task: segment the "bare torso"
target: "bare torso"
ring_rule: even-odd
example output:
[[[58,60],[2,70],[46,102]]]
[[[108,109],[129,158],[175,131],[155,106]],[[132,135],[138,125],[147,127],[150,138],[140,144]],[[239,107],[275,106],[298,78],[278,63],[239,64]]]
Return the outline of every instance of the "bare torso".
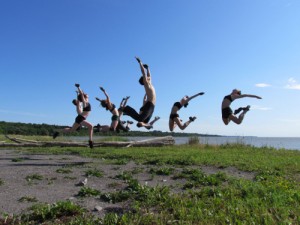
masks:
[[[156,100],[156,93],[155,89],[151,83],[150,82],[146,82],[145,86],[144,84],[146,94],[147,96],[147,101],[152,102],[155,106]]]

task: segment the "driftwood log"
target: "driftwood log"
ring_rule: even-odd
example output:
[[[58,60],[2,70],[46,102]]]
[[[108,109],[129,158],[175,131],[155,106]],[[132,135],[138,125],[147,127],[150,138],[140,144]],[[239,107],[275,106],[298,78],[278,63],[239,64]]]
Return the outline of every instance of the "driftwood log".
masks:
[[[159,137],[138,141],[128,141],[124,142],[120,141],[112,141],[94,142],[94,147],[156,147],[161,146],[174,145],[175,141],[173,137],[171,136],[166,136],[164,137]],[[5,137],[11,141],[15,142],[14,143],[10,142],[11,143],[2,142],[0,143],[0,147],[87,147],[89,143],[85,142],[67,142],[45,141],[41,141],[29,140],[18,138],[10,137],[6,135]]]

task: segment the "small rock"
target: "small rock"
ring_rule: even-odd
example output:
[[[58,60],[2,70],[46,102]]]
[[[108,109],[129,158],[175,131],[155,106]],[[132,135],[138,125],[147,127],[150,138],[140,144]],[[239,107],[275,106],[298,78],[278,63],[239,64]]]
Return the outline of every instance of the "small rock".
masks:
[[[103,210],[103,208],[101,206],[97,205],[94,207],[94,211],[98,211],[99,212]]]
[[[86,186],[87,182],[87,178],[83,179],[85,180],[79,182],[76,186]]]

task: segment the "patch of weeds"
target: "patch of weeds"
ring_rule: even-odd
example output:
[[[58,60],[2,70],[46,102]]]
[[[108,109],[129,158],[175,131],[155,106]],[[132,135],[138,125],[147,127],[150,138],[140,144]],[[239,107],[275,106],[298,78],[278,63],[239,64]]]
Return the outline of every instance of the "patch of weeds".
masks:
[[[43,176],[38,174],[34,174],[26,176],[25,180],[26,179],[29,183],[31,183],[36,180],[43,180]]]
[[[68,174],[72,173],[72,170],[64,168],[61,168],[56,170],[57,173]]]
[[[21,162],[25,160],[22,158],[14,158],[10,161],[15,162]]]
[[[102,200],[106,202],[109,202],[115,204],[115,203],[125,201],[129,199],[132,194],[128,191],[124,190],[120,191],[111,193],[106,193],[101,195],[100,198]]]
[[[121,216],[120,218],[117,213],[107,213],[103,219],[102,218],[102,223],[100,224],[109,224],[107,225],[116,224],[122,224]]]
[[[184,169],[181,173],[174,176],[173,179],[186,179],[187,183],[184,185],[184,189],[188,189],[201,186],[217,186],[221,184],[225,181],[227,180],[227,176],[225,173],[219,172],[215,174],[207,175],[201,170],[197,169]]]
[[[195,165],[195,161],[193,159],[187,158],[183,158],[181,159],[170,159],[166,161],[166,164],[172,165],[176,165],[185,166]]]
[[[119,165],[125,165],[130,161],[127,159],[118,159],[116,160],[115,160],[114,164]]]
[[[165,176],[170,175],[171,175],[174,170],[174,168],[164,167],[162,168],[157,168],[159,169],[153,168],[151,168],[150,171],[151,174],[162,175],[167,175]]]
[[[96,169],[92,169],[88,170],[85,172],[85,176],[90,177],[92,176],[97,177],[103,177],[104,173],[104,172],[95,168]]]
[[[64,220],[68,218],[74,218],[74,217],[82,215],[86,210],[77,205],[72,202],[68,201],[61,201],[63,202],[58,202],[54,204],[38,204],[31,207],[31,210],[30,214],[23,214],[21,217],[22,224],[40,224],[51,221]]]
[[[278,170],[264,170],[266,171],[262,171],[255,176],[255,181],[262,181],[271,180],[275,177],[277,177],[282,176],[282,172]]]
[[[197,136],[191,136],[193,137],[189,137],[188,141],[188,145],[198,145],[200,142],[200,138]]]
[[[53,184],[55,179],[56,180],[58,179],[55,177],[51,177],[53,178],[47,178],[48,184],[49,185]]]
[[[80,197],[87,197],[98,196],[102,193],[101,192],[95,189],[88,187],[82,187],[78,193],[77,196]]]
[[[130,192],[130,197],[139,202],[143,204],[147,205],[151,207],[156,206],[163,202],[167,199],[169,198],[170,190],[170,188],[166,186],[158,187],[160,186],[154,187],[150,187],[146,185],[141,185],[136,179],[132,179],[129,183],[129,186],[124,190]]]
[[[133,178],[131,173],[126,171],[122,172],[122,173],[115,176],[115,179],[120,179],[126,181],[126,182],[132,180]]]
[[[37,202],[38,201],[36,197],[30,196],[24,196],[22,197],[17,201],[22,202]]]
[[[113,182],[107,185],[108,188],[117,188],[122,186],[123,185],[117,182]]]
[[[144,170],[144,168],[136,167],[130,172],[133,174],[138,174],[143,172]]]
[[[152,159],[154,160],[149,160],[144,163],[147,165],[163,165],[163,162],[161,160],[157,159]]]
[[[4,182],[0,177],[0,186],[4,184]]]

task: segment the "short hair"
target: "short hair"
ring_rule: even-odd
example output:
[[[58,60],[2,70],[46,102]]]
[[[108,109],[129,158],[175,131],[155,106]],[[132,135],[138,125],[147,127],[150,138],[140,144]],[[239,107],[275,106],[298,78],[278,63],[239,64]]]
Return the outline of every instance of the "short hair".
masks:
[[[105,100],[101,100],[101,105],[102,107],[107,109],[107,102]]]
[[[144,80],[142,75],[139,80],[139,83],[142,85],[144,85]]]
[[[85,97],[85,99],[88,95],[84,93],[82,94],[78,94],[77,99],[81,102],[83,102],[83,97]]]
[[[235,94],[241,95],[241,90],[237,89],[233,89],[232,92],[233,93],[237,93]]]
[[[83,102],[83,98],[81,94],[80,93],[77,97],[78,101]]]

